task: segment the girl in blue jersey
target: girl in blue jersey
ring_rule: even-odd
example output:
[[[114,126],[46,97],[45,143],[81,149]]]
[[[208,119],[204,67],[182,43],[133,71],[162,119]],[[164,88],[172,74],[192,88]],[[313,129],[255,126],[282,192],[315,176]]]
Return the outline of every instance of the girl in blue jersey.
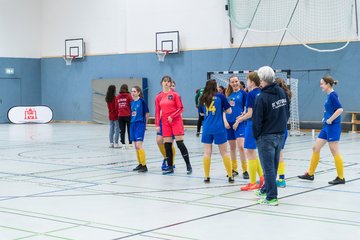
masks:
[[[338,143],[340,139],[341,129],[341,113],[344,111],[338,97],[337,93],[333,90],[333,85],[338,83],[332,77],[327,75],[323,77],[320,81],[320,86],[323,91],[327,93],[327,98],[324,105],[325,109],[324,116],[323,120],[324,126],[317,138],[314,146],[311,160],[310,165],[308,172],[303,175],[297,176],[301,179],[310,180],[314,180],[314,175],[315,171],[320,159],[320,151],[323,146],[328,142],[330,150],[334,158],[336,168],[337,172],[337,177],[333,180],[328,183],[333,185],[338,184],[345,184],[343,159],[339,151]]]
[[[204,177],[204,182],[209,183],[210,181],[210,166],[212,150],[212,143],[214,142],[218,147],[223,160],[228,177],[228,181],[233,184],[234,180],[232,170],[231,163],[229,155],[227,151],[227,145],[226,130],[224,125],[223,116],[223,111],[230,114],[232,110],[224,95],[217,92],[217,84],[215,80],[208,80],[204,89],[203,94],[200,98],[199,103],[199,111],[201,115],[204,115],[202,142],[204,145],[204,158],[203,158],[205,178]]]
[[[246,113],[243,115],[237,118],[236,123],[233,125],[242,123],[243,121],[247,121],[245,131],[245,139],[244,146],[246,154],[248,160],[250,183],[240,188],[241,191],[247,191],[259,189],[263,185],[264,181],[263,170],[262,170],[260,161],[256,151],[257,147],[256,145],[256,141],[253,135],[252,126],[253,126],[252,119],[253,109],[255,102],[256,98],[260,93],[261,91],[259,87],[260,85],[260,81],[259,77],[256,72],[250,72],[247,77],[247,85],[249,92],[247,93],[246,108]],[[259,184],[256,183],[256,172],[258,175],[260,180]]]
[[[146,164],[146,159],[145,152],[142,146],[145,134],[146,124],[148,120],[149,114],[149,110],[147,105],[144,100],[141,88],[135,85],[132,89],[131,93],[133,100],[131,103],[131,111],[130,134],[130,139],[134,142],[137,158],[139,165],[132,171],[144,172],[148,171]]]
[[[243,175],[244,180],[249,178],[247,170],[246,156],[245,155],[244,144],[245,124],[244,122],[235,124],[237,117],[241,115],[244,111],[244,107],[243,94],[241,91],[240,81],[236,75],[232,75],[229,79],[229,86],[227,87],[226,94],[227,99],[232,109],[232,114],[224,114],[224,120],[225,126],[227,130],[227,139],[229,143],[230,147],[230,151],[233,173],[233,175],[238,175],[238,169],[236,153],[236,148],[238,146],[241,163]]]
[[[288,136],[288,130],[286,129],[284,136],[284,140],[283,142],[282,149],[280,152],[279,164],[278,169],[278,178],[277,183],[276,181],[278,187],[282,187],[282,188],[286,187],[285,172],[285,166],[283,154],[283,150],[285,146],[286,141]],[[281,78],[276,78],[275,81],[280,87],[284,89],[285,92],[288,96],[289,100],[291,100],[292,94],[289,88],[286,84],[284,80]]]

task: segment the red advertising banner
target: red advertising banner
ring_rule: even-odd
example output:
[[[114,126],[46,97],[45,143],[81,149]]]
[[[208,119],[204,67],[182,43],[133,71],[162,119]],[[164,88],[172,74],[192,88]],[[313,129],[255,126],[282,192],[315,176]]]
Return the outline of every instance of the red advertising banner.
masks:
[[[52,110],[49,107],[45,106],[15,106],[17,107],[12,107],[8,112],[8,118],[11,123],[17,123],[15,124],[24,123],[47,123],[51,121],[53,116]]]

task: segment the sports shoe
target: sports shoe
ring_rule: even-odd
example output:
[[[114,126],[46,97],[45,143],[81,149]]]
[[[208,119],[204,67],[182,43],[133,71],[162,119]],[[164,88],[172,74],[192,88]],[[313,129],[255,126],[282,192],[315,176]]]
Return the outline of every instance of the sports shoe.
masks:
[[[204,177],[204,183],[210,183],[210,177],[206,177],[205,179]]]
[[[277,187],[284,188],[286,187],[286,183],[285,179],[280,179],[276,181]]]
[[[199,137],[200,135],[200,133],[198,131],[196,134],[196,137]]]
[[[114,148],[114,144],[112,143],[110,143],[109,148]]]
[[[118,143],[114,144],[113,148],[114,147],[115,148],[121,148],[121,147]]]
[[[138,171],[139,172],[147,172],[148,170],[146,165],[142,166],[141,167]]]
[[[328,182],[329,184],[334,185],[341,184],[345,184],[345,178],[342,179],[337,176],[334,180]]]
[[[249,175],[247,171],[243,172],[242,177],[243,175],[243,179],[249,179]]]
[[[256,202],[263,205],[274,206],[278,206],[279,204],[278,199],[274,199],[268,200],[265,198],[264,199],[260,199]]]
[[[307,173],[303,174],[305,175],[299,175],[298,178],[306,180],[310,180],[313,181],[314,179],[314,175],[310,175]]]
[[[234,183],[234,178],[232,177],[228,177],[228,182],[230,183]]]
[[[264,177],[263,175],[262,178],[261,176],[258,184],[261,188],[263,186],[265,182]]]
[[[255,195],[259,198],[266,198],[266,193],[262,193],[261,190],[262,189],[258,189],[256,190],[255,191]]]
[[[241,191],[247,191],[256,190],[260,188],[260,186],[258,184],[254,183],[253,184],[251,183],[248,184],[240,188]]]
[[[142,167],[142,165],[140,164],[135,168],[134,167],[133,171],[137,171],[141,169]]]
[[[167,169],[167,162],[164,158],[161,168],[161,170],[164,171]]]
[[[237,171],[233,170],[232,169],[233,176],[238,176],[239,174]]]
[[[192,172],[192,168],[190,164],[188,167],[187,165],[187,173],[189,176]]]
[[[173,167],[172,166],[168,166],[167,169],[162,172],[163,175],[166,175],[174,173]]]

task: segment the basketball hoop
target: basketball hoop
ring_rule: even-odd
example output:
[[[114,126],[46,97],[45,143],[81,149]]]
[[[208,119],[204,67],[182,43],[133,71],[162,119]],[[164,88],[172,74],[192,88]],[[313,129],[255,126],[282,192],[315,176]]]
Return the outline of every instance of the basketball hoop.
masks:
[[[74,56],[70,55],[71,56],[64,55],[63,58],[67,66],[71,65],[72,61],[78,56]]]
[[[159,63],[160,62],[164,62],[165,56],[170,52],[166,50],[160,50],[162,51],[157,51],[156,54],[158,58]]]

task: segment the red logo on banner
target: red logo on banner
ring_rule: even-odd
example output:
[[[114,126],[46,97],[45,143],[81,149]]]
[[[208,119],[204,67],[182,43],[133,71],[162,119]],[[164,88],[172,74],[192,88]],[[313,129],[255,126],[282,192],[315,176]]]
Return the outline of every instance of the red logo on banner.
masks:
[[[37,119],[36,110],[35,108],[31,109],[33,108],[29,108],[25,109],[25,119]]]

